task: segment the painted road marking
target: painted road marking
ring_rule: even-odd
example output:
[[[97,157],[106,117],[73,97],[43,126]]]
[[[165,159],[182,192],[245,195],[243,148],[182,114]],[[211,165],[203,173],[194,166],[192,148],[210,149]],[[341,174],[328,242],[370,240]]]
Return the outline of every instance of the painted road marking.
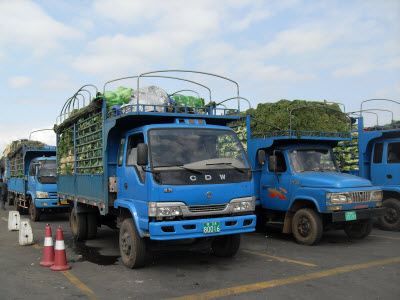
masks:
[[[7,218],[3,217],[2,218],[3,220],[7,222],[9,220]]]
[[[313,273],[307,274],[286,278],[274,280],[239,286],[207,292],[191,295],[174,298],[170,298],[167,300],[199,300],[212,299],[229,296],[231,295],[266,289],[269,288],[284,285],[305,281],[307,280],[320,278],[335,275],[349,272],[362,269],[369,268],[375,266],[393,263],[400,262],[400,257],[396,257],[390,259],[382,260],[361,264],[346,266]]]
[[[101,298],[98,298],[92,290],[83,283],[76,277],[68,271],[61,271],[61,273],[67,277],[73,284],[83,291],[87,295],[89,299],[94,300],[98,300]]]
[[[243,250],[243,252],[264,257],[276,259],[281,261],[285,261],[289,262],[303,265],[313,267],[317,266],[314,264],[312,264],[304,262],[293,260],[285,258],[273,256],[261,253],[254,252],[249,250]]]
[[[371,234],[368,236],[383,238],[392,239],[396,239],[400,240],[400,238],[394,237],[385,236],[379,235],[371,235]]]
[[[87,295],[89,299],[94,300],[99,300],[99,299],[91,289],[83,283],[75,276],[68,271],[61,271],[61,273],[71,281],[74,285],[80,289]],[[41,249],[41,247],[39,245],[35,244],[32,246],[37,249]]]

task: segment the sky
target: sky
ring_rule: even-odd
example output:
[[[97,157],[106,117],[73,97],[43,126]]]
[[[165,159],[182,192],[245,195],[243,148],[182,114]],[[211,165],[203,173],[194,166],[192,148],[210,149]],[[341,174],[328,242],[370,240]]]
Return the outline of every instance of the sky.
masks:
[[[359,110],[361,101],[373,98],[384,98],[400,101],[400,0],[329,1],[301,0],[264,1],[250,0],[168,0],[140,0],[56,1],[0,0],[0,144],[0,152],[12,140],[29,137],[31,131],[53,127],[65,101],[85,84],[94,84],[102,92],[104,83],[115,78],[137,75],[149,71],[168,69],[194,70],[217,74],[235,80],[240,86],[240,95],[250,100],[252,107],[256,107],[258,103],[275,102],[281,99],[301,99],[313,101],[331,101],[344,103],[347,112]],[[212,80],[204,76],[188,76],[212,88],[214,101],[236,96],[236,85],[216,78]],[[194,89],[207,99],[209,93],[203,88],[183,82],[178,84],[164,79],[155,82],[170,93],[182,89]],[[378,108],[394,111],[394,119],[400,120],[400,105],[388,102],[377,101],[364,104],[363,109]],[[31,134],[33,139],[55,145],[55,135],[51,130]],[[127,80],[107,87],[111,89],[119,86],[136,87],[136,80]],[[390,122],[391,114],[382,110],[379,114],[379,124]],[[376,115],[365,114],[367,126],[376,124]],[[156,84],[148,79],[142,85]],[[244,101],[240,109],[248,109]],[[84,93],[87,100],[90,93]]]

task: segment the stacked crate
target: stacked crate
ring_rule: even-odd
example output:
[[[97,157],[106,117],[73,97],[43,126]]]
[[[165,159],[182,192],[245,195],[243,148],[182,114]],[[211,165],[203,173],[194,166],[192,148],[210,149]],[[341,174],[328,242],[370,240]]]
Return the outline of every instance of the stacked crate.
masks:
[[[10,159],[10,177],[13,178],[23,178],[23,171],[24,173],[23,166],[23,159],[21,154],[17,154],[14,158]]]

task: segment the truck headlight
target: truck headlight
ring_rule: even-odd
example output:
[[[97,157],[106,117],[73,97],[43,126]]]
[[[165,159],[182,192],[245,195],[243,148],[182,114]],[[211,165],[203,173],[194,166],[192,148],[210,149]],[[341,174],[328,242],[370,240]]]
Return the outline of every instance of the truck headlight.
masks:
[[[40,191],[36,191],[36,198],[42,198],[40,199],[49,198],[49,196],[48,192]]]
[[[382,201],[383,197],[383,192],[380,190],[376,191],[373,191],[371,194],[371,200],[374,201]]]
[[[231,200],[229,204],[231,207],[233,213],[237,213],[249,211],[254,211],[255,209],[255,198],[253,197],[246,197],[242,198],[238,198]]]
[[[184,215],[182,213],[181,206],[185,206],[186,205],[182,202],[149,202],[148,207],[148,216],[151,217],[169,217],[180,216]]]
[[[332,203],[344,203],[349,201],[350,200],[346,194],[340,193],[327,193],[326,196],[327,200],[331,201],[329,202]]]

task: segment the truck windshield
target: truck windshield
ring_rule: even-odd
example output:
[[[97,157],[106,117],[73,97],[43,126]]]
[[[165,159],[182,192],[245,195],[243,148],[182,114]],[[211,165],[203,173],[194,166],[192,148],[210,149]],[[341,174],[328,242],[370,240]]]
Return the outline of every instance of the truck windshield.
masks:
[[[307,172],[316,172],[333,171],[337,172],[338,170],[336,166],[330,149],[294,149],[296,150],[291,150],[289,155],[293,169],[296,173]]]
[[[45,160],[40,162],[40,164],[38,174],[38,181],[42,184],[55,184],[56,182],[56,161],[54,160]]]
[[[167,129],[154,129],[149,131],[149,143],[151,155],[152,166],[160,170],[163,168],[170,169],[173,167],[185,167],[186,170],[195,169],[231,169],[240,172],[249,167],[246,155],[241,145],[236,136],[232,131],[226,130],[200,129],[194,129],[180,128],[174,129],[169,128]]]

